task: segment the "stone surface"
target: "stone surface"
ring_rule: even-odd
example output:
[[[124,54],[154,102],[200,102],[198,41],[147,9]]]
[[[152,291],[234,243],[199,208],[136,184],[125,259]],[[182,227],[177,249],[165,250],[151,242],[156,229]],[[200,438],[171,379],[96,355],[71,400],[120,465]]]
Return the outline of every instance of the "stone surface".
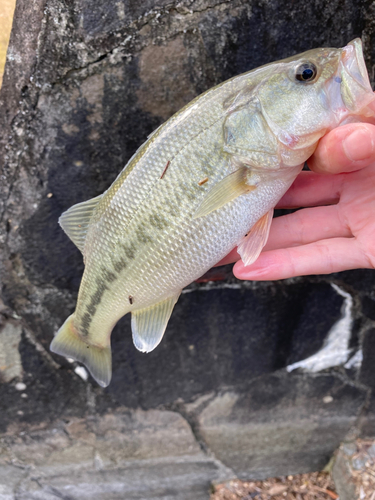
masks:
[[[30,482],[25,482],[17,491],[16,496],[17,500],[54,500],[58,498],[73,500],[122,500],[126,498],[126,500],[207,500],[209,496],[211,480],[217,471],[214,463],[203,458],[194,461],[184,460],[180,461],[176,460],[143,464],[130,464],[124,468],[102,471],[82,472],[74,476],[68,475],[62,475],[49,479],[31,479]]]
[[[200,448],[195,439],[187,422],[177,413],[166,411],[150,410],[146,412],[139,410],[109,413],[101,417],[89,417],[85,419],[73,419],[66,421],[58,421],[53,428],[30,430],[26,433],[22,431],[16,438],[12,435],[5,435],[3,439],[4,448],[2,455],[2,461],[21,463],[31,467],[37,467],[40,472],[51,475],[56,473],[56,467],[76,468],[77,464],[84,466],[90,462],[93,467],[97,459],[105,465],[111,464],[118,466],[130,460],[140,460],[185,455],[194,455],[200,453]]]
[[[336,459],[335,464],[333,471],[333,475],[335,483],[339,496],[343,500],[352,500],[356,499],[355,490],[355,485],[352,483],[349,465],[345,454],[339,453]]]
[[[337,492],[341,500],[364,500],[371,499],[374,494],[375,488],[374,462],[373,460],[374,440],[363,440],[359,439],[348,443],[343,443],[336,455],[332,473],[333,478],[335,482]]]
[[[0,356],[0,431],[7,447],[1,449],[3,471],[0,495],[13,495],[17,488],[17,498],[99,498],[105,490],[107,498],[192,498],[207,498],[209,483],[223,473],[251,477],[310,470],[322,466],[349,429],[373,434],[375,409],[373,393],[375,273],[366,269],[328,276],[306,277],[275,283],[240,283],[225,269],[216,270],[187,289],[178,302],[161,346],[146,356],[133,349],[128,317],[120,321],[112,335],[114,375],[111,385],[104,390],[79,375],[76,364],[49,353],[48,347],[54,333],[74,308],[83,266],[81,255],[56,224],[62,211],[105,190],[151,131],[193,97],[225,79],[265,63],[317,46],[342,46],[355,37],[362,35],[370,76],[375,65],[374,6],[366,1],[314,1],[287,6],[277,0],[258,2],[249,0],[107,1],[18,0],[0,99],[0,274],[1,278],[0,339],[4,346]],[[286,371],[288,367],[319,354],[326,345],[328,332],[344,318],[343,306],[345,293],[352,298],[349,336],[341,336],[341,359],[321,372]],[[148,477],[149,491],[140,489]]]
[[[201,436],[218,459],[234,470],[239,478],[246,479],[264,478],[323,469],[328,463],[333,451],[338,447],[342,438],[356,421],[359,406],[365,401],[366,393],[345,383],[338,377],[326,374],[317,376],[312,379],[300,374],[293,374],[287,379],[281,376],[271,375],[257,379],[240,392],[226,392],[218,395],[197,415]],[[331,396],[328,403],[326,397]]]
[[[88,385],[74,373],[72,364],[66,362],[58,369],[30,341],[25,335],[21,341],[20,347],[26,398],[22,398],[14,383],[1,386],[0,406],[7,409],[0,422],[4,429],[16,420],[23,422],[39,422],[45,414],[49,419],[58,418],[62,407],[68,415],[84,415],[86,407],[101,412],[119,406],[152,408],[160,405],[169,406],[180,400],[189,401],[199,395],[230,386],[241,386],[259,376],[279,370],[316,352],[322,345],[331,325],[340,318],[342,299],[329,284],[319,283],[314,285],[302,282],[289,285],[271,284],[267,287],[254,287],[233,283],[229,286],[202,284],[183,294],[176,307],[164,339],[158,349],[146,356],[133,349],[128,317],[123,319],[113,333],[113,381],[104,391],[90,381]],[[272,307],[276,297],[281,308]],[[44,401],[45,406],[41,409],[38,401]],[[319,323],[314,320],[320,313],[321,317]]]
[[[219,462],[206,456],[201,450],[187,422],[178,413],[165,411],[120,410],[103,416],[54,422],[54,426],[42,429],[29,429],[20,433],[3,436],[1,440],[0,469],[0,499],[43,500],[53,498],[86,499],[152,499],[201,500],[208,498],[211,482],[234,477]]]
[[[22,329],[21,326],[8,321],[0,331],[0,377],[5,382],[9,382],[17,377],[21,377],[22,373],[22,368],[21,359],[19,351],[19,345],[21,338]]]

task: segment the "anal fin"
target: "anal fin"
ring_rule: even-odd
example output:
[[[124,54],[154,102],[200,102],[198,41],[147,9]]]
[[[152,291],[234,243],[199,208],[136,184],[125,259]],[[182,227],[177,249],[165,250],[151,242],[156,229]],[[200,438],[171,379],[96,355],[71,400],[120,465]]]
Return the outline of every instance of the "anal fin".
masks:
[[[250,192],[257,187],[247,184],[247,175],[250,170],[246,167],[241,167],[241,168],[230,174],[225,177],[220,181],[210,190],[193,216],[194,219],[205,216],[232,201],[239,196]]]
[[[57,333],[50,346],[50,350],[55,353],[67,357],[72,358],[84,364],[98,384],[104,387],[109,385],[112,375],[112,365],[111,350],[110,346],[101,348],[90,344],[83,341],[75,330],[73,322],[74,320],[74,314],[69,316]]]
[[[237,249],[245,266],[251,265],[259,256],[268,239],[271,224],[273,215],[273,208],[269,212],[259,219],[249,232],[239,243]]]
[[[131,321],[133,340],[135,347],[142,352],[149,352],[156,348],[162,339],[169,320],[173,310],[174,306],[178,299],[180,292],[172,297],[146,308],[133,311]]]

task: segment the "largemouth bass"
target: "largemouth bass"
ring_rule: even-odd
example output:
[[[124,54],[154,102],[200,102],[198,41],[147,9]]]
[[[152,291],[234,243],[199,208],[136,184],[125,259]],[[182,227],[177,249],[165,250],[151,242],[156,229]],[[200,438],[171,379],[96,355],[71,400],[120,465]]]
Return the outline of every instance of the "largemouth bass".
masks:
[[[63,214],[59,221],[65,232],[83,253],[85,268],[79,292],[76,310],[63,324],[51,344],[51,351],[82,362],[101,386],[106,387],[112,379],[110,333],[120,317],[130,312],[134,345],[142,352],[152,351],[161,341],[174,306],[183,288],[199,277],[230,252],[236,246],[246,266],[256,260],[267,240],[274,206],[291,185],[307,158],[313,153],[320,138],[328,131],[342,124],[374,115],[367,105],[374,99],[363,57],[361,41],[356,39],[343,48],[320,48],[264,66],[233,78],[211,89],[195,99],[156,130],[134,155],[109,189],[100,196],[72,207]]]

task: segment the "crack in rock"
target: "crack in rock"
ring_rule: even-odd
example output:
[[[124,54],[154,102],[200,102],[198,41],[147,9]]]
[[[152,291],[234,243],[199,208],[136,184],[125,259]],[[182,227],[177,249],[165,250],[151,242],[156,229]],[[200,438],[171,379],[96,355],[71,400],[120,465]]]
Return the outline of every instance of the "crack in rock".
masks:
[[[347,362],[351,352],[349,345],[351,336],[353,320],[353,299],[351,295],[333,283],[331,285],[337,293],[345,298],[342,310],[342,317],[330,328],[323,346],[317,353],[305,359],[287,366],[286,370],[290,372],[300,367],[304,372],[318,372],[328,368],[342,365]],[[359,354],[354,363],[360,362],[360,355]]]
[[[198,411],[199,413],[217,396],[214,394],[210,394],[204,396],[193,403],[189,405],[187,405],[180,403],[175,404],[172,411],[176,411],[186,422],[188,424],[195,439],[202,451],[216,466],[218,470],[218,477],[213,483],[218,483],[237,478],[236,473],[219,459],[215,455],[201,434],[199,421],[197,415]]]

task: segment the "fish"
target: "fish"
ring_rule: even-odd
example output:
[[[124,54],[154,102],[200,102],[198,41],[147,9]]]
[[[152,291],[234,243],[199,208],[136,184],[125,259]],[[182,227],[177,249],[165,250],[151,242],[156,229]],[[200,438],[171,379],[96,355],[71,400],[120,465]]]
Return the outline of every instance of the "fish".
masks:
[[[110,383],[112,372],[110,336],[115,324],[124,314],[131,313],[131,326],[134,345],[139,351],[147,353],[156,348],[161,341],[174,307],[184,287],[200,277],[236,247],[245,265],[249,265],[257,259],[268,238],[274,207],[290,186],[316,148],[319,139],[332,129],[348,122],[365,120],[374,114],[369,105],[374,99],[363,56],[361,39],[355,39],[343,48],[318,48],[258,68],[230,79],[198,96],[153,132],[132,157],[113,183],[103,194],[73,206],[61,215],[58,223],[82,253],[85,266],[75,310],[59,329],[50,346],[51,351],[83,363],[100,386],[105,387]]]

